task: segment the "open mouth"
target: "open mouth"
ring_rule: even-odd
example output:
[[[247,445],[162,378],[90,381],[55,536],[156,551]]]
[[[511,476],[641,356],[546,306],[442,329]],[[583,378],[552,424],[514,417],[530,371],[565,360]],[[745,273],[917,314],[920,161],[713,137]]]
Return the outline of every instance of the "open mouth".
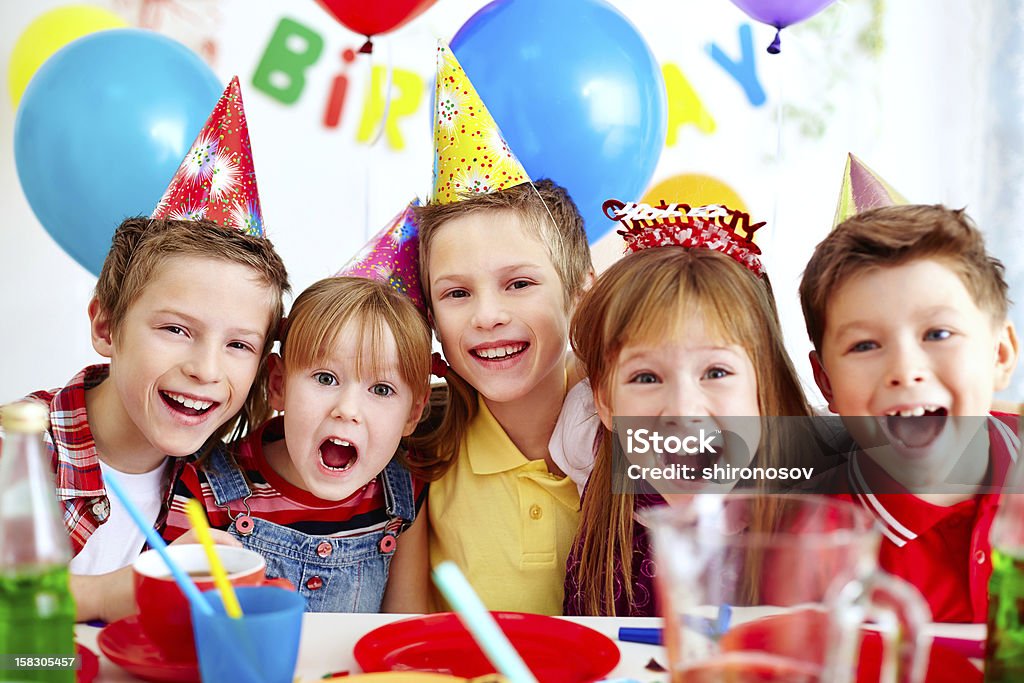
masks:
[[[480,360],[487,361],[505,361],[520,356],[530,345],[524,342],[518,342],[498,346],[482,348],[475,348],[470,350],[471,355]]]
[[[697,448],[695,453],[683,452],[673,453],[665,451],[657,455],[663,465],[668,466],[678,465],[693,468],[689,470],[694,476],[701,478],[705,468],[712,468],[716,463],[724,462],[726,446],[723,433],[719,430],[711,434],[710,447],[705,450]],[[678,435],[681,441],[687,434]]]
[[[331,437],[324,441],[320,446],[319,450],[321,462],[326,469],[337,472],[348,471],[358,458],[358,452],[355,446],[347,440]]]
[[[911,448],[923,448],[934,442],[943,431],[948,417],[948,410],[943,407],[927,405],[922,405],[911,408],[891,411],[886,414],[883,423],[891,441],[900,446]]]
[[[180,394],[161,391],[159,393],[161,398],[167,406],[176,412],[189,416],[199,416],[208,412],[214,407],[218,406],[219,403],[211,401],[199,399]]]

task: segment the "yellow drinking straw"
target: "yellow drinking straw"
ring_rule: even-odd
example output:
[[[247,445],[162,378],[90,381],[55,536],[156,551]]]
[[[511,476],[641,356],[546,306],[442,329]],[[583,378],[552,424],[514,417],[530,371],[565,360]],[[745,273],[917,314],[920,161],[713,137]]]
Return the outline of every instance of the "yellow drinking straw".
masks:
[[[227,574],[216,552],[207,519],[204,510],[196,499],[189,499],[186,503],[186,511],[198,539],[206,553],[215,585],[220,593],[227,615],[234,619],[240,619],[243,614],[235,593],[228,579]]]

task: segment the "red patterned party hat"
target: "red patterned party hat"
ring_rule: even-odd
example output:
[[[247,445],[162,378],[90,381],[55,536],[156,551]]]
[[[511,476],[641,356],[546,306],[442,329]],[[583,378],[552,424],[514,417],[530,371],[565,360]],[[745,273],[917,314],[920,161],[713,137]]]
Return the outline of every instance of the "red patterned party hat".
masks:
[[[425,313],[426,309],[418,272],[418,228],[415,221],[413,208],[421,203],[415,198],[360,250],[358,254],[339,270],[336,276],[360,277],[388,283],[397,291],[409,297],[419,310]]]
[[[234,76],[178,169],[151,217],[188,220],[207,219],[225,227],[232,227],[260,237],[265,235],[246,120],[238,78]]]

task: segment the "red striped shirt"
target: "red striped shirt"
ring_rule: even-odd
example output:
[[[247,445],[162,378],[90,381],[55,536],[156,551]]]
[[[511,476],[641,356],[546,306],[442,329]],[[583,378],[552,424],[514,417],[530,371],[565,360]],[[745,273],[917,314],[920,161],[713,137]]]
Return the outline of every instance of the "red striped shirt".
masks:
[[[247,501],[250,515],[313,536],[342,537],[360,535],[383,527],[389,522],[384,491],[379,475],[343,501],[326,501],[287,482],[270,467],[263,455],[263,444],[283,438],[283,418],[275,417],[239,443],[235,455],[236,463],[245,476],[252,494]],[[214,528],[227,529],[237,515],[245,513],[245,504],[241,499],[229,502],[228,509],[217,504],[204,466],[193,462],[187,465],[176,483],[164,535],[167,540],[172,541],[192,527],[184,510],[186,501],[193,497],[201,501]],[[417,511],[425,498],[425,484],[413,478]]]

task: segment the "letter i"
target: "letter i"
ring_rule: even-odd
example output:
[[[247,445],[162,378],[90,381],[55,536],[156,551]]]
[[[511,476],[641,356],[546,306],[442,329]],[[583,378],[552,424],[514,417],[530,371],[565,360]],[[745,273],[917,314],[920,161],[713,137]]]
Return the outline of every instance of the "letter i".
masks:
[[[326,128],[335,128],[339,125],[344,107],[348,84],[347,72],[348,66],[356,59],[356,52],[350,48],[346,48],[342,53],[343,69],[333,80],[324,115],[323,123]]]
[[[633,450],[633,445],[632,440],[633,430],[634,429],[630,428],[626,430],[627,440],[627,452],[632,454]]]

